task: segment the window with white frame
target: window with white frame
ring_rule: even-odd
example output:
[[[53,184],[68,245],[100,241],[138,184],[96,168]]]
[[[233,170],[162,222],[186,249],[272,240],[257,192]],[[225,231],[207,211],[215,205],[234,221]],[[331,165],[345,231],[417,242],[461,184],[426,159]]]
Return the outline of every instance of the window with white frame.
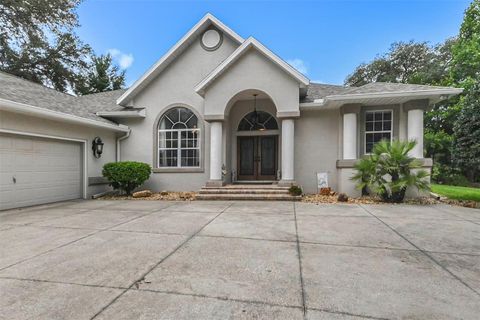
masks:
[[[192,111],[184,107],[175,107],[165,112],[160,119],[158,126],[158,167],[161,168],[175,167],[180,168],[191,168],[200,167],[200,130],[198,127],[198,118]]]
[[[367,111],[365,115],[365,153],[371,153],[373,149],[374,144],[382,140],[387,140],[391,141],[392,137],[392,110],[383,110],[381,111]]]

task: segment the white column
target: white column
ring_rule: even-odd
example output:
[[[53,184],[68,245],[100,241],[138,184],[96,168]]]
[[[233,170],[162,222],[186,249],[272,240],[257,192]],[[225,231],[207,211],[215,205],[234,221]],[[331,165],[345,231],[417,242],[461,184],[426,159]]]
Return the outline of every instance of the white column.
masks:
[[[417,143],[415,147],[411,150],[411,156],[417,158],[423,158],[423,117],[423,110],[419,109],[413,109],[408,111],[408,140],[415,140]]]
[[[218,121],[215,121],[210,123],[210,181],[222,181],[222,122]]]
[[[357,113],[345,113],[343,116],[343,159],[357,159]]]
[[[283,119],[282,122],[282,169],[282,181],[287,182],[289,181],[294,182],[294,119]]]

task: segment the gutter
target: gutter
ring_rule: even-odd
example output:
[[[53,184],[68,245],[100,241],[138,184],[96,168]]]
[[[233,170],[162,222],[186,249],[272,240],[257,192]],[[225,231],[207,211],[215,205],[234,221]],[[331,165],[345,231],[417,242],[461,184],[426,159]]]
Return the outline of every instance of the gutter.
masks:
[[[456,95],[461,93],[465,90],[462,88],[451,88],[449,89],[418,90],[414,91],[388,92],[382,92],[362,94],[356,94],[334,95],[327,96],[323,99],[317,99],[312,102],[300,103],[300,107],[322,107],[326,106],[330,102],[342,102],[353,101],[361,99],[389,98],[398,98],[407,97],[412,98],[420,96],[440,96],[440,100],[448,99],[452,95]]]
[[[434,95],[454,95],[459,94],[463,92],[463,88],[449,88],[445,89],[419,90],[402,91],[394,92],[387,92],[365,93],[355,94],[335,95],[327,96],[325,99],[332,101],[352,100],[359,99],[377,98],[392,97],[402,97],[406,96],[411,97],[417,96]]]
[[[50,119],[57,120],[79,124],[89,126],[99,127],[105,129],[111,130],[119,132],[127,132],[130,130],[128,126],[122,125],[115,125],[81,117],[60,112],[34,106],[0,98],[0,110],[11,111],[11,112],[22,113]]]
[[[122,136],[118,138],[117,137],[116,146],[116,162],[120,162],[121,158],[121,142],[129,137],[131,133],[131,129],[130,129],[125,133],[126,134]]]
[[[101,111],[96,113],[97,116],[109,118],[144,118],[146,117],[146,113],[145,109],[141,109],[141,110],[118,111]]]

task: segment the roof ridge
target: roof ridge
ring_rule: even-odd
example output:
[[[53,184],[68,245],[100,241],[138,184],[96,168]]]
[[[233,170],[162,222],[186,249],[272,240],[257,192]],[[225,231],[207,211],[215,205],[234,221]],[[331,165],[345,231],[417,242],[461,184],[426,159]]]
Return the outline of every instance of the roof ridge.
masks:
[[[83,95],[76,96],[74,97],[81,98],[96,96],[104,94],[109,94],[115,92],[121,91],[125,91],[129,89],[127,88],[122,88],[120,89],[110,90],[101,92],[91,93]]]

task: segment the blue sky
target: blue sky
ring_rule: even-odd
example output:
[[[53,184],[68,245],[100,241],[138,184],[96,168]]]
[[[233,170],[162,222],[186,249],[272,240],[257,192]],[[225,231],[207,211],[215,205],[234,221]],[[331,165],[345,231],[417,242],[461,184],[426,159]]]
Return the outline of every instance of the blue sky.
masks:
[[[97,54],[111,52],[119,65],[127,69],[127,85],[133,83],[193,26],[205,13],[210,12],[243,37],[253,36],[285,60],[295,65],[313,81],[337,84],[342,84],[347,75],[360,63],[370,61],[378,54],[385,52],[394,41],[427,41],[434,44],[457,34],[466,8],[471,0],[362,0],[272,1],[141,1],[85,0],[78,9],[81,26],[78,30],[79,36],[95,50]]]

